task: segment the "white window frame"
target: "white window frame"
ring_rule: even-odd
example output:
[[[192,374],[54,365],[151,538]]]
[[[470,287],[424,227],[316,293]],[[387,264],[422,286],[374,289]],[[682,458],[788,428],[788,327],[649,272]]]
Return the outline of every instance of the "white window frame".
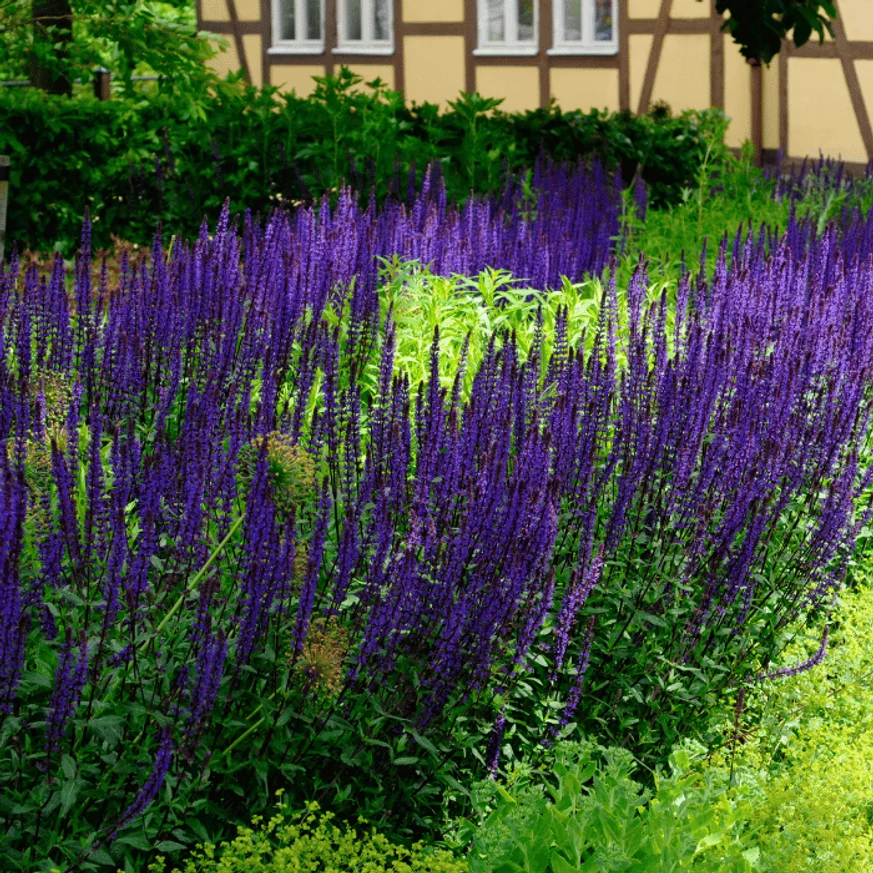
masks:
[[[567,40],[564,35],[564,0],[553,0],[553,25],[554,45],[547,53],[552,56],[571,55],[616,55],[619,49],[618,34],[618,0],[612,0],[613,38],[608,41],[598,41],[594,39],[596,5],[595,0],[582,0],[582,40]]]
[[[323,54],[325,49],[325,0],[320,0],[321,32],[321,39],[315,40],[306,38],[290,40],[284,40],[280,38],[281,30],[281,14],[283,5],[295,4],[295,20],[301,24],[299,32],[307,33],[308,13],[306,0],[271,0],[272,26],[272,45],[268,50],[268,54],[276,55],[289,54]]]
[[[362,38],[353,40],[348,38],[346,34],[347,23],[346,6],[347,0],[337,0],[337,46],[333,52],[344,54],[379,55],[392,55],[394,51],[394,0],[387,0],[389,24],[389,39],[376,40],[373,35],[374,25],[374,8],[375,0],[360,0],[361,10]]]
[[[478,46],[472,53],[477,56],[536,56],[539,52],[539,0],[534,0],[533,7],[534,16],[533,27],[534,35],[532,40],[519,40],[517,36],[518,26],[518,0],[503,0],[506,40],[499,42],[488,39],[488,11],[487,0],[478,0],[477,5],[478,33]]]

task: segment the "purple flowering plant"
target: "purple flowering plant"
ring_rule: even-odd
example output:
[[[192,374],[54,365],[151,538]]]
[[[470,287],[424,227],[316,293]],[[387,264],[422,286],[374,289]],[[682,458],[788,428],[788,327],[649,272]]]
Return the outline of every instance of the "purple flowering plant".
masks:
[[[504,750],[535,749],[576,726],[654,759],[703,714],[711,693],[768,667],[790,624],[818,612],[840,585],[868,509],[862,502],[873,474],[864,460],[871,399],[871,262],[842,257],[834,232],[799,247],[800,228],[775,247],[762,238],[741,239],[710,281],[690,276],[651,299],[644,263],[619,296],[612,270],[590,331],[570,334],[566,309],[547,328],[541,317],[524,347],[510,331],[495,331],[476,360],[463,345],[447,387],[436,330],[426,378],[413,384],[397,356],[397,323],[381,306],[377,257],[397,254],[431,264],[434,272],[475,274],[488,265],[509,270],[544,290],[604,269],[617,208],[614,183],[597,169],[540,166],[536,210],[519,197],[448,207],[437,180],[410,206],[362,209],[352,197],[235,226],[224,212],[215,231],[165,253],[156,239],[149,266],[123,264],[118,285],[92,280],[88,224],[69,293],[61,260],[45,277],[12,261],[0,275],[0,717],[0,861],[24,870],[39,859],[85,871],[222,835],[222,825],[268,807],[277,788],[365,813],[408,834],[421,826],[465,771],[496,769]],[[46,392],[49,376],[66,390]]]

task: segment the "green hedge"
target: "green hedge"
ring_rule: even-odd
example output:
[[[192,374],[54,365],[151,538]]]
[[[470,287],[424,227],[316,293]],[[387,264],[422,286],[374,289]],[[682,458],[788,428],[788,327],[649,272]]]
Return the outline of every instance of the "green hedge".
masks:
[[[361,79],[344,69],[338,76],[321,79],[314,95],[306,100],[268,88],[256,89],[232,79],[218,85],[208,99],[190,101],[163,95],[101,103],[90,97],[61,98],[30,89],[0,89],[0,154],[12,155],[7,239],[32,249],[75,249],[85,206],[90,206],[97,246],[109,246],[113,233],[131,242],[148,243],[160,220],[168,233],[193,234],[205,215],[211,221],[228,196],[234,211],[248,208],[261,213],[281,199],[297,201],[318,197],[347,181],[367,195],[373,188],[378,199],[390,194],[406,196],[412,169],[419,179],[428,162],[441,161],[450,197],[462,198],[472,189],[481,192],[498,189],[507,172],[528,166],[542,153],[563,161],[596,155],[631,181],[639,165],[655,202],[674,202],[695,176],[708,144],[723,144],[724,118],[720,112],[686,112],[674,118],[663,105],[644,118],[622,113],[563,111],[555,106],[519,114],[500,113],[497,101],[465,94],[446,112],[431,104],[409,106],[380,83],[373,88],[361,88]]]

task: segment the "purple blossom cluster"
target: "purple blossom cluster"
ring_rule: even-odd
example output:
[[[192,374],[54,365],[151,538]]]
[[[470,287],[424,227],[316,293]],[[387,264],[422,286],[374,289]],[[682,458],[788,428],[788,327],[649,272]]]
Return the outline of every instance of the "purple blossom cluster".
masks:
[[[873,260],[845,259],[834,233],[802,248],[790,233],[771,254],[763,236],[739,245],[728,268],[724,251],[711,282],[684,276],[676,291],[649,302],[646,269],[641,264],[621,299],[613,281],[605,290],[593,336],[571,345],[564,312],[546,344],[542,326],[525,357],[511,335],[495,334],[465,392],[465,354],[451,389],[440,384],[439,334],[435,334],[428,381],[413,386],[395,362],[394,325],[380,315],[375,257],[396,252],[434,262],[436,271],[474,271],[490,262],[549,284],[560,274],[600,268],[614,224],[614,188],[599,173],[540,167],[534,176],[535,204],[475,200],[453,211],[433,177],[415,204],[362,211],[343,193],[336,208],[275,213],[262,227],[247,219],[240,235],[225,213],[214,232],[166,253],[156,241],[149,266],[123,263],[118,283],[93,278],[86,245],[68,294],[60,260],[46,277],[12,263],[0,277],[0,709],[28,706],[17,694],[20,676],[41,645],[60,651],[46,725],[46,748],[59,752],[85,682],[109,696],[132,695],[160,727],[152,775],[116,818],[122,828],[154,801],[174,761],[193,761],[203,736],[229,712],[242,735],[253,729],[238,701],[286,701],[289,707],[316,705],[310,674],[296,668],[311,628],[329,616],[347,637],[342,688],[326,705],[348,715],[356,699],[372,701],[419,732],[438,730],[456,705],[476,707],[493,718],[495,696],[510,700],[522,678],[544,661],[544,683],[565,696],[556,731],[573,719],[605,718],[602,701],[630,686],[649,710],[666,700],[660,668],[726,674],[753,657],[765,664],[780,628],[824,604],[839,585],[868,510],[858,505],[873,476],[861,454],[870,419],[873,352]],[[317,474],[317,486],[289,501],[271,463],[269,434],[277,433]],[[50,371],[69,385],[67,408],[50,410],[40,380]],[[25,474],[39,452],[45,453],[52,485],[38,495]],[[488,760],[496,768],[504,720],[495,723]],[[33,618],[56,613],[61,643]],[[342,332],[322,316],[328,304],[349,319]],[[66,424],[55,433],[39,425],[53,416]],[[74,626],[84,634],[76,655],[70,643]]]

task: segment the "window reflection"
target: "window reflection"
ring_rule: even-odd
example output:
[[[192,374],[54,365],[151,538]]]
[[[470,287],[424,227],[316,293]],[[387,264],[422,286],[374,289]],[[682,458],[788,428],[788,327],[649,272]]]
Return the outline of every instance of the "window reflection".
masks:
[[[320,40],[322,36],[321,31],[321,0],[307,0],[307,29],[306,38],[312,40]]]
[[[565,0],[564,7],[563,39],[567,41],[582,41],[582,0]]]
[[[388,40],[390,36],[389,5],[389,0],[374,0],[374,39],[379,40]]]
[[[345,0],[346,24],[346,40],[362,40],[363,36],[362,27],[362,10],[361,8],[362,0]]]
[[[504,0],[488,0],[487,5],[487,37],[489,41],[501,42],[506,39],[505,27]]]
[[[595,0],[596,4],[595,9],[595,41],[609,41],[613,40],[614,25],[613,22],[613,4],[612,0]]]
[[[296,39],[295,0],[284,0],[280,7],[280,39],[292,41]]]
[[[534,38],[534,0],[518,0],[518,32],[517,37],[519,41],[532,41]]]

